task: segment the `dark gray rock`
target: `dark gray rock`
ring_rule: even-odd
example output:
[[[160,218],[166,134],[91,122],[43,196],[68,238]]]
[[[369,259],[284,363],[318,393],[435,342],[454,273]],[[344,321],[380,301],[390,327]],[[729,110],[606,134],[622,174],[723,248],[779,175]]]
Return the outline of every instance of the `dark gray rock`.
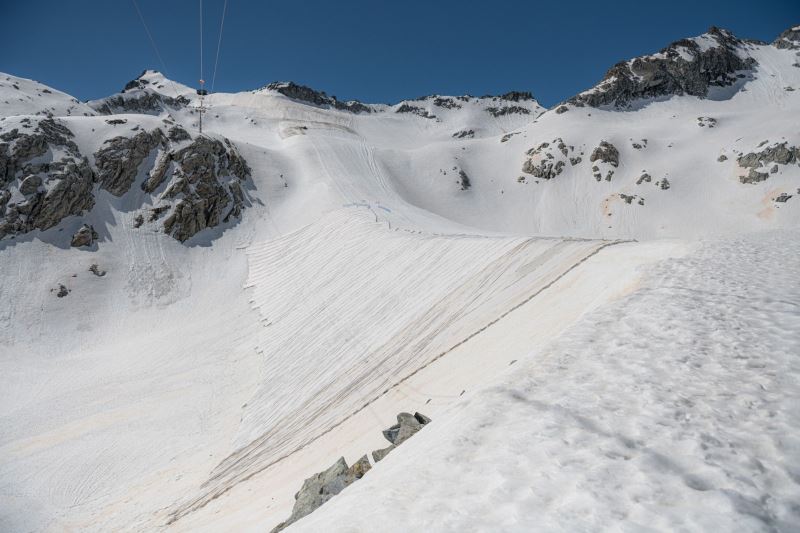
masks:
[[[475,134],[475,131],[471,129],[467,130],[461,130],[453,134],[452,137],[455,138],[459,139],[466,138],[474,138]]]
[[[783,31],[772,44],[776,47],[780,49],[800,50],[800,26],[796,26]]]
[[[73,247],[80,247],[91,246],[98,238],[98,234],[91,225],[84,224],[72,237],[70,245]]]
[[[417,432],[425,425],[430,422],[430,419],[418,413],[412,414],[403,412],[397,415],[397,423],[383,432],[384,437],[394,446],[398,446]]]
[[[168,131],[168,137],[170,141],[175,142],[190,140],[191,138],[190,134],[183,128],[180,126],[176,125],[171,127]]]
[[[494,107],[494,106],[486,108],[486,111],[494,117],[498,117],[503,116],[509,114],[521,114],[526,115],[530,114],[530,110],[524,107],[511,105],[513,106]]]
[[[244,196],[239,182],[247,179],[250,175],[250,169],[233,145],[226,139],[222,141],[206,137],[198,137],[189,145],[167,156],[176,167],[171,180],[161,197],[162,202],[174,200],[174,207],[166,217],[163,224],[165,232],[182,242],[204,229],[216,226],[233,218],[239,218],[244,205]]]
[[[131,137],[118,136],[105,141],[102,148],[94,154],[97,178],[101,187],[116,196],[121,196],[129,190],[138,174],[140,165],[150,154],[154,149],[160,146],[165,146],[166,140],[161,130],[157,128],[150,132],[142,131]]]
[[[598,160],[609,164],[615,167],[619,167],[619,153],[615,146],[604,140],[600,142],[599,146],[595,148],[590,156],[590,162],[594,162]]]
[[[63,284],[59,284],[59,289],[56,295],[58,298],[62,298],[68,295],[71,291],[66,288]]]
[[[568,107],[564,105],[559,105],[555,110],[556,113],[558,114],[562,114],[570,110],[569,109]]]
[[[322,107],[332,107],[336,109],[353,113],[371,113],[372,109],[368,106],[360,102],[355,100],[344,102],[339,100],[334,96],[329,96],[323,91],[317,91],[306,86],[300,85],[293,82],[273,82],[264,87],[269,90],[273,90],[285,96],[294,100]]]
[[[447,109],[460,109],[463,107],[457,102],[453,98],[442,97],[435,97],[433,101],[434,105]]]
[[[758,152],[751,152],[741,156],[737,160],[740,166],[750,168],[757,168],[765,166],[769,163],[775,163],[783,165],[792,164],[796,163],[800,161],[800,148],[789,146],[787,142],[783,142],[769,146]],[[758,146],[763,146],[767,141]]]
[[[435,115],[431,114],[423,108],[416,106],[411,105],[404,103],[397,108],[396,113],[409,113],[417,115],[423,118],[430,119],[436,119]]]
[[[107,115],[118,113],[151,114],[158,114],[162,112],[184,108],[190,103],[189,99],[183,96],[179,96],[175,98],[152,92],[141,92],[134,96],[120,95],[109,97],[99,102],[91,104],[95,111]]]
[[[85,158],[81,156],[76,145],[72,140],[73,134],[61,123],[46,117],[35,122],[28,119],[27,123],[33,131],[22,133],[15,129],[1,135],[0,152],[0,238],[10,235],[26,233],[35,229],[45,230],[54,226],[67,216],[81,214],[94,206],[92,191],[94,175]],[[10,204],[10,195],[6,187],[15,180],[19,180],[20,191],[25,195],[25,201]],[[30,161],[35,158],[40,160],[35,164]],[[47,188],[45,182],[41,175],[46,175]]]
[[[371,467],[368,458],[364,456],[349,468],[343,457],[326,470],[305,480],[300,490],[295,496],[295,503],[291,514],[289,518],[274,528],[271,533],[277,533],[293,523],[314,511],[348,486],[362,477]]]
[[[652,179],[650,175],[648,173],[644,172],[637,180],[635,184],[640,185],[645,182],[650,183]]]
[[[723,162],[727,160],[729,158],[723,154],[717,158],[718,163],[719,162]]]
[[[739,177],[741,184],[751,184],[761,182],[767,180],[769,176],[769,174],[765,172],[759,172],[754,169],[750,169],[748,174]]]
[[[106,275],[106,271],[101,269],[100,268],[97,264],[91,264],[88,270],[93,274],[98,277],[103,277]]]
[[[606,106],[627,107],[636,100],[676,95],[687,95],[706,97],[710,88],[714,86],[730,86],[736,82],[738,73],[753,71],[757,61],[743,52],[747,43],[737,38],[728,30],[712,27],[704,36],[717,42],[716,46],[702,47],[691,39],[684,39],[674,42],[656,54],[618,63],[607,72],[601,83],[590,90],[570,98],[568,102],[579,106],[586,105],[594,107]]]
[[[533,101],[534,97],[531,92],[525,91],[512,91],[498,96],[498,98],[503,100],[516,102],[527,101]]]
[[[470,179],[469,178],[465,171],[461,170],[459,170],[459,175],[461,190],[464,191],[470,189],[471,185]]]
[[[20,192],[24,195],[29,195],[37,192],[42,184],[42,179],[37,175],[29,175],[20,182],[19,188]]]
[[[793,196],[786,193],[781,193],[781,194],[773,200],[776,202],[781,203],[785,203]]]
[[[372,455],[373,459],[376,463],[380,461],[388,455],[391,451],[395,449],[396,446],[393,444],[383,449],[373,450]]]

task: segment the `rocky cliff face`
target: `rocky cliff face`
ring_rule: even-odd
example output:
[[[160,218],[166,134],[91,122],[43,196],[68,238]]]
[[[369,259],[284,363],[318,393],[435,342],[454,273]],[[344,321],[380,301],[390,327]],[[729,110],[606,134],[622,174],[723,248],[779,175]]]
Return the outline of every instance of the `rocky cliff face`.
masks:
[[[796,26],[786,30],[780,34],[776,40],[772,43],[776,48],[781,49],[800,50],[800,26]]]
[[[707,33],[695,38],[684,39],[674,42],[656,54],[618,63],[607,72],[602,82],[592,89],[572,97],[568,102],[578,106],[613,106],[619,108],[627,107],[636,100],[673,95],[687,95],[706,97],[711,87],[723,87],[732,85],[741,77],[747,77],[757,62],[747,54],[748,43],[737,38],[727,30],[711,27]]]
[[[136,134],[115,136],[105,140],[94,154],[92,164],[74,141],[74,134],[59,120],[24,117],[0,128],[0,239],[54,227],[67,217],[85,215],[95,206],[97,190],[102,189],[117,197],[125,196],[139,179],[141,190],[150,195],[154,207],[147,212],[147,222],[182,242],[203,230],[240,217],[247,200],[242,185],[250,174],[250,168],[229,139],[201,136],[193,138],[180,126],[172,126],[166,134],[160,127],[148,130],[137,128]],[[145,223],[144,213],[137,217],[137,228]]]
[[[67,216],[79,215],[94,206],[93,185],[93,171],[73,140],[74,134],[60,122],[49,118],[39,120],[24,118],[0,135],[0,238],[29,232],[35,229],[45,230],[54,226]]]
[[[360,102],[354,100],[345,102],[339,100],[334,96],[329,96],[323,91],[317,91],[311,88],[291,82],[273,82],[262,88],[268,90],[275,91],[291,99],[322,107],[328,107],[344,111],[355,113],[369,113],[373,110],[368,106]]]

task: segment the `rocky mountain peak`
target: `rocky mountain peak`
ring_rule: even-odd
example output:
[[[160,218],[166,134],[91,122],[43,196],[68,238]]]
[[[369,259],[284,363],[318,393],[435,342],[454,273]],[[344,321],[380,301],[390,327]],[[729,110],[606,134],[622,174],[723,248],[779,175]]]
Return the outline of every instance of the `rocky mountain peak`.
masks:
[[[800,50],[800,25],[788,29],[781,33],[772,44],[779,49],[783,49]]]
[[[318,91],[307,86],[301,85],[291,81],[287,82],[273,82],[257,90],[262,91],[266,90],[277,92],[293,100],[307,103],[312,105],[356,113],[369,113],[373,110],[368,106],[356,100],[346,101],[340,101],[334,96],[330,96],[324,91]]]
[[[621,108],[629,107],[635,100],[677,95],[688,95],[706,97],[711,86],[730,86],[754,68],[756,61],[746,53],[746,43],[727,30],[712,26],[707,32],[699,36],[675,41],[657,53],[617,63],[606,74],[600,84],[591,89],[571,98],[568,102],[578,106],[588,105],[593,107],[610,106]]]

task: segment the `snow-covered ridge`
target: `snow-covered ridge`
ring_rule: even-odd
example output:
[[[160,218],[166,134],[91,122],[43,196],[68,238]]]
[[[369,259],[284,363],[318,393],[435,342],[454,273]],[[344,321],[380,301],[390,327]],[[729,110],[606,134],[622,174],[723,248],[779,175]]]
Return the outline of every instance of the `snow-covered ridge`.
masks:
[[[655,54],[639,57],[618,63],[607,72],[600,84],[569,99],[568,102],[575,105],[627,107],[637,100],[684,94],[706,98],[711,87],[727,87],[750,75],[757,62],[749,52],[756,46],[762,46],[767,43],[739,39],[728,30],[712,27],[701,36],[676,41]]]

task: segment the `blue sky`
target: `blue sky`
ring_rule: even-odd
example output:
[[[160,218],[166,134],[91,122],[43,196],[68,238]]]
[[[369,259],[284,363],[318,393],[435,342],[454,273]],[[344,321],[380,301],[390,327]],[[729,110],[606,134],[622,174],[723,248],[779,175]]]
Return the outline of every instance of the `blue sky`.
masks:
[[[704,1],[692,0],[599,2],[471,1],[374,1],[229,0],[215,89],[219,91],[249,90],[276,80],[294,80],[340,97],[371,102],[391,102],[427,94],[495,94],[513,90],[530,90],[545,106],[553,104],[594,84],[617,61],[657,50],[678,38],[700,34],[713,24],[729,29],[739,36],[771,41],[784,29],[800,23],[800,0]],[[167,67],[163,68],[151,46],[131,0],[0,1],[0,70],[46,83],[84,100],[115,93],[145,68],[165,70],[170,77],[194,87],[199,76],[199,0],[136,0]],[[211,84],[223,0],[204,0],[205,78]]]

